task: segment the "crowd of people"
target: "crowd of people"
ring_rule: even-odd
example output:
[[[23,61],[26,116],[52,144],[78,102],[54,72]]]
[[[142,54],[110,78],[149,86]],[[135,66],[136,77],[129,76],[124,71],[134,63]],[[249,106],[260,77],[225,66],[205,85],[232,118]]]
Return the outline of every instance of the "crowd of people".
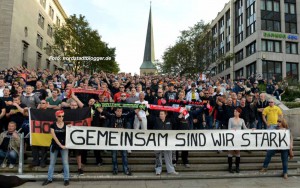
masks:
[[[15,67],[0,71],[0,132],[0,161],[4,169],[9,162],[9,168],[14,168],[18,156],[20,139],[17,133],[28,130],[28,108],[39,109],[54,109],[58,111],[56,114],[57,122],[51,126],[51,132],[53,139],[51,146],[50,165],[47,180],[44,185],[52,182],[53,169],[56,159],[57,151],[61,151],[64,163],[65,186],[69,184],[69,168],[67,163],[68,157],[65,146],[60,140],[63,136],[66,125],[63,122],[63,109],[74,109],[86,107],[90,107],[92,114],[92,126],[101,127],[136,129],[180,130],[207,129],[275,129],[280,127],[278,122],[284,122],[282,111],[275,105],[272,97],[267,100],[266,93],[273,96],[279,100],[284,93],[285,83],[278,82],[274,79],[268,80],[265,93],[260,91],[257,80],[253,77],[246,80],[215,79],[195,80],[181,76],[157,75],[142,76],[123,73],[113,74],[102,72],[90,74],[80,71],[75,75],[72,71],[62,70],[56,70],[52,72],[46,69],[42,70],[30,70],[23,67]],[[103,108],[95,108],[94,104],[98,102],[131,103],[163,105],[168,106],[184,106],[189,110],[190,116],[186,120],[182,113],[148,110],[117,108],[113,109]],[[179,152],[161,151],[155,153],[156,157],[156,166],[155,171],[157,175],[161,174],[162,168],[162,155],[163,153],[168,173],[173,174],[179,174],[175,171],[176,165],[179,161]],[[37,166],[46,167],[47,152],[48,148],[36,146],[31,147],[33,159],[31,167]],[[75,151],[79,175],[83,174],[82,164],[87,163],[87,151]],[[240,151],[229,151],[228,156],[229,172],[233,172],[232,165],[232,156],[236,155],[236,172],[239,173]],[[123,172],[127,175],[132,175],[127,160],[127,153],[132,151],[122,150]],[[87,90],[102,90],[100,95],[82,93],[76,94],[69,92],[73,88],[81,88]],[[117,151],[112,151],[113,175],[118,174]],[[190,168],[188,157],[188,151],[181,151],[182,162],[186,168]],[[101,166],[103,162],[100,151],[94,151],[97,165]],[[285,153],[282,158],[284,165],[284,173],[287,178],[287,158]],[[185,105],[185,102],[199,102],[200,105]],[[269,159],[264,164],[264,171],[266,169]],[[273,153],[268,153],[268,159]],[[286,124],[284,128],[288,128]]]

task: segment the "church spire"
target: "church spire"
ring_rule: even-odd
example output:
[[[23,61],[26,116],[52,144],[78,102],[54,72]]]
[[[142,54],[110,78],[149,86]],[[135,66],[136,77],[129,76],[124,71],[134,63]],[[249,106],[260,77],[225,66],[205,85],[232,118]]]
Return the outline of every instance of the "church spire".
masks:
[[[140,68],[140,72],[142,76],[143,73],[150,73],[150,72],[154,73],[156,72],[156,68],[154,64],[155,59],[154,46],[153,29],[152,20],[151,1],[150,2],[150,8],[149,15],[147,32],[145,45],[143,62]]]

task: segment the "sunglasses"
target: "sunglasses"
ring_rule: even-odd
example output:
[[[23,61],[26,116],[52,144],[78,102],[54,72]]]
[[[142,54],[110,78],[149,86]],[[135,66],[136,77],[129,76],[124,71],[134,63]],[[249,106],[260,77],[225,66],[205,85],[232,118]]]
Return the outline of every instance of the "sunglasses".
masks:
[[[280,123],[282,122],[278,120],[277,122]]]
[[[275,103],[273,102],[268,102],[271,103]]]
[[[58,116],[56,117],[62,118],[65,116]]]
[[[122,95],[121,97],[126,97],[126,95]]]
[[[42,104],[47,104],[45,103],[39,103]]]

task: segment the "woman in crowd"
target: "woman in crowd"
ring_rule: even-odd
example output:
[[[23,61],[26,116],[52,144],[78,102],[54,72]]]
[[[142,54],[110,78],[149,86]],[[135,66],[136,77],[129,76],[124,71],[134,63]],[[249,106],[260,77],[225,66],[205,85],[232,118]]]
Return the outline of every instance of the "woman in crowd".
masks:
[[[294,155],[293,152],[293,138],[291,134],[290,143],[290,149],[284,150],[279,150],[280,154],[281,152],[281,156],[283,171],[283,178],[286,179],[288,178],[288,157],[289,155],[291,160],[292,159]],[[278,150],[267,150],[267,153],[263,164],[263,168],[259,171],[262,172],[267,172],[267,169],[272,157],[277,151]],[[277,121],[278,127],[277,125],[277,129],[282,129],[284,130],[289,129],[288,125],[285,119],[280,119]]]
[[[240,113],[241,115],[242,109],[239,107],[237,107],[234,111],[234,117],[229,119],[228,125],[228,129],[231,130],[236,130],[247,129],[247,128],[243,119],[240,118]],[[234,172],[232,168],[232,160],[234,154],[236,158],[235,162],[236,168],[236,173],[239,173],[240,171],[239,167],[240,163],[240,150],[230,150],[228,153],[228,161],[229,169],[228,169],[230,173],[232,173]]]
[[[64,179],[64,185],[67,186],[69,185],[69,169],[68,154],[68,150],[65,146],[66,130],[66,126],[63,120],[64,116],[64,111],[62,110],[58,110],[60,111],[56,111],[55,115],[57,120],[54,124],[52,124],[50,128],[52,137],[52,140],[50,148],[50,163],[48,171],[48,178],[42,185],[44,186],[48,184],[52,183],[53,175],[54,171],[54,167],[56,163],[58,152],[60,151],[62,158],[63,167]]]

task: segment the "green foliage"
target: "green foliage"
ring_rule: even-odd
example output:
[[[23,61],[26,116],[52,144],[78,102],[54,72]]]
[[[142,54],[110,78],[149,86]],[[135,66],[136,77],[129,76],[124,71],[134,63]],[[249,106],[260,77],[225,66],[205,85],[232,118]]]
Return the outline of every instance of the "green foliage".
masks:
[[[87,68],[92,72],[102,70],[108,72],[112,72],[116,73],[119,71],[119,67],[115,60],[115,48],[109,48],[107,43],[103,42],[97,30],[93,30],[89,25],[87,21],[84,16],[80,15],[78,17],[74,14],[67,19],[65,24],[61,27],[55,28],[54,35],[55,43],[54,48],[63,53],[63,56],[70,57],[83,57],[87,56],[94,57],[107,57],[103,60],[98,61],[84,60],[72,60],[73,65],[73,71],[75,71],[75,75],[80,69]]]
[[[180,74],[181,75],[186,74],[197,75],[200,71],[204,71],[211,60],[209,55],[211,50],[211,39],[209,31],[210,27],[209,24],[205,24],[202,20],[187,30],[181,31],[181,36],[178,37],[178,40],[175,45],[171,46],[164,51],[163,58],[163,62],[158,65],[161,73],[176,74]]]
[[[294,108],[300,108],[300,102],[283,102],[285,106],[286,106],[291,109]]]
[[[287,88],[286,88],[285,92],[282,96],[282,101],[293,102],[296,98],[300,98],[300,91],[298,90]]]
[[[257,87],[259,88],[260,92],[265,92],[266,90],[266,84],[259,84]]]

